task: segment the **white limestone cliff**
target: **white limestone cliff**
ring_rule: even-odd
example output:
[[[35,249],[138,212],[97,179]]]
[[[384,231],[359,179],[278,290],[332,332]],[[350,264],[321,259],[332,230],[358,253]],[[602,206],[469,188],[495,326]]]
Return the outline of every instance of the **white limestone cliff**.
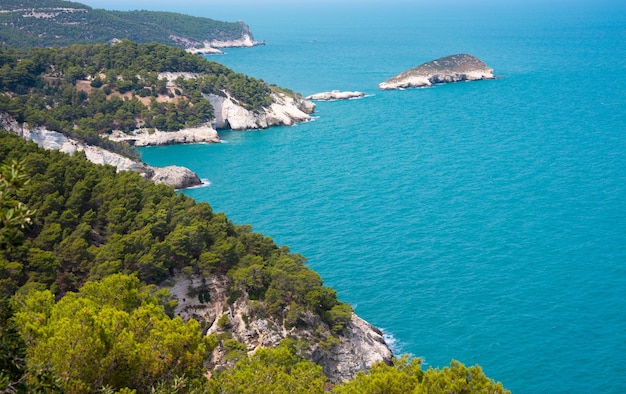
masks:
[[[195,127],[182,129],[177,131],[166,132],[152,129],[137,129],[129,134],[116,130],[110,134],[102,135],[103,138],[107,138],[113,141],[125,141],[132,145],[139,147],[161,145],[165,145],[187,143],[216,143],[220,142],[220,138],[216,130],[209,125],[203,125]]]
[[[297,123],[311,120],[310,113],[313,112],[315,105],[308,100],[296,98],[290,96],[282,93],[272,93],[272,103],[269,108],[264,108],[258,113],[249,110],[237,104],[235,99],[229,96],[225,97],[211,94],[206,96],[214,108],[214,112],[215,116],[214,123],[215,128],[220,129],[245,130],[250,129],[261,129],[273,126],[284,125],[293,125]]]
[[[208,94],[203,95],[213,105],[215,118],[212,122],[213,128],[218,129],[246,130],[255,129],[262,129],[273,126],[289,126],[301,122],[310,121],[316,105],[306,98],[296,97],[280,92],[271,92],[272,104],[257,112],[249,110],[238,104],[237,100],[226,93],[224,95]],[[196,78],[200,74],[179,72],[159,73],[159,79],[168,79],[168,87],[174,87],[176,79],[180,77],[187,79]]]
[[[54,149],[71,155],[77,152],[84,152],[87,159],[95,164],[106,165],[111,165],[117,168],[117,171],[135,171],[147,179],[151,179],[157,183],[163,183],[179,189],[203,184],[198,176],[190,170],[184,167],[172,166],[161,168],[152,167],[142,162],[133,160],[113,152],[98,147],[87,145],[69,138],[58,132],[39,127],[31,129],[25,124],[21,124],[6,114],[0,112],[0,128],[14,133],[25,139],[30,140],[45,149]]]

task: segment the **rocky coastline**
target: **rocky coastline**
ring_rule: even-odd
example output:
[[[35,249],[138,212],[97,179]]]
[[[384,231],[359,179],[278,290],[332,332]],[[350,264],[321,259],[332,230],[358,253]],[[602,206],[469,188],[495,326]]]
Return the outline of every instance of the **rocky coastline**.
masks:
[[[151,129],[137,129],[129,134],[116,130],[107,134],[101,136],[110,140],[119,142],[124,141],[133,146],[139,147],[191,143],[220,143],[220,138],[216,129],[207,124],[196,127],[183,129],[176,131],[167,132]]]
[[[465,54],[456,54],[431,61],[420,65],[395,76],[379,84],[378,88],[386,90],[412,88],[427,87],[437,84],[449,83],[463,81],[470,81],[492,79],[496,78],[493,73],[493,69],[477,58],[473,56]]]
[[[392,363],[393,354],[386,342],[381,331],[353,313],[343,333],[338,336],[338,342],[329,348],[324,348],[319,344],[320,326],[319,316],[309,314],[307,318],[307,327],[288,328],[271,317],[255,317],[248,305],[248,300],[245,294],[233,303],[229,305],[228,298],[229,279],[224,275],[217,274],[210,277],[203,282],[202,278],[178,275],[167,287],[177,304],[174,314],[186,320],[193,318],[204,323],[206,335],[227,333],[245,345],[248,353],[253,353],[261,347],[275,347],[285,338],[302,339],[309,343],[308,358],[322,366],[324,373],[332,382],[337,383],[351,380],[358,372],[366,370],[376,362]],[[225,350],[217,347],[209,359],[210,369],[229,366]],[[201,303],[196,296],[190,296],[190,292],[201,287],[210,294],[209,302]],[[228,317],[229,324],[227,328],[218,324],[220,318],[225,315]],[[331,337],[331,333],[327,330],[322,336]]]
[[[69,138],[58,132],[39,127],[31,128],[26,124],[20,123],[8,115],[0,112],[0,128],[16,134],[25,139],[30,140],[45,149],[53,149],[70,154],[83,151],[88,160],[96,164],[116,166],[117,171],[133,171],[139,173],[143,178],[181,189],[203,184],[198,175],[187,168],[178,166],[170,166],[162,168],[153,167],[99,147],[91,146]]]
[[[314,112],[315,105],[308,100],[297,98],[281,93],[272,93],[272,103],[269,107],[257,112],[249,110],[237,104],[235,99],[229,96],[224,97],[212,94],[206,96],[213,106],[215,118],[212,125],[217,129],[243,130],[262,129],[274,126],[290,126],[295,124],[312,120],[310,114]]]
[[[256,42],[250,33],[244,33],[241,38],[232,40],[215,40],[202,42],[202,46],[197,45],[187,48],[186,51],[202,55],[208,55],[223,54],[222,48],[245,48],[263,45],[265,45],[264,41]]]

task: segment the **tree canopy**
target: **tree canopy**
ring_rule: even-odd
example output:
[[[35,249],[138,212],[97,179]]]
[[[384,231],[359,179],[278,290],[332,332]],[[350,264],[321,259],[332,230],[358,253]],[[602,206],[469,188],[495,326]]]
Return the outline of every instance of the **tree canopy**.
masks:
[[[212,94],[231,97],[240,105],[252,111],[260,112],[272,103],[272,88],[263,81],[237,73],[222,65],[178,48],[155,43],[145,44],[125,40],[116,44],[76,45],[60,48],[31,48],[27,53],[10,48],[0,49],[0,112],[6,112],[18,121],[60,132],[78,140],[136,158],[135,150],[125,145],[99,137],[114,130],[129,132],[138,128],[151,128],[166,131],[173,131],[210,122],[214,117],[214,110],[206,95]],[[182,75],[175,81],[169,81],[159,73],[167,72]]]
[[[126,39],[146,43],[154,42],[186,48],[202,46],[203,41],[240,39],[244,34],[252,35],[247,25],[242,22],[225,22],[207,18],[190,16],[171,12],[143,11],[110,11],[102,9],[94,9],[82,3],[60,0],[4,0],[0,6],[0,23],[4,27],[0,31],[0,42],[13,47],[25,48],[33,46],[48,47],[75,44],[85,44],[106,43],[116,39]]]
[[[114,167],[91,164],[82,153],[72,156],[56,151],[47,151],[6,132],[0,132],[0,163],[16,163],[3,166],[3,182],[11,185],[10,197],[0,207],[2,216],[19,203],[28,209],[20,219],[4,223],[5,244],[0,250],[0,390],[17,392],[190,393],[274,392],[319,393],[332,389],[336,393],[414,392],[419,393],[505,393],[501,385],[487,378],[478,366],[467,368],[454,360],[447,368],[422,371],[419,359],[400,358],[392,367],[381,363],[349,382],[332,387],[323,375],[321,367],[301,356],[297,342],[287,340],[275,349],[260,349],[248,356],[246,347],[228,335],[203,336],[200,323],[192,319],[186,322],[173,316],[169,293],[155,287],[180,272],[206,278],[219,274],[227,277],[232,303],[241,298],[254,302],[254,314],[271,317],[285,328],[322,324],[330,335],[340,336],[351,316],[352,309],[338,300],[335,291],[324,286],[319,275],[307,268],[305,258],[275,244],[271,238],[252,231],[249,225],[236,225],[205,203],[198,203],[166,186],[154,184],[131,172],[116,173]],[[206,380],[204,362],[217,345],[233,355],[234,368],[211,370],[211,379]],[[216,324],[228,328],[228,319],[220,319]],[[313,322],[306,317],[312,314],[320,317]]]

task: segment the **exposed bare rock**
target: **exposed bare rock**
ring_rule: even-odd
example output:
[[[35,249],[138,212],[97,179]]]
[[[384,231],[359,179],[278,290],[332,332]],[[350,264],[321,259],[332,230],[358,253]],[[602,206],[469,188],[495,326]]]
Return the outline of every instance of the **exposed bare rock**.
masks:
[[[479,59],[470,55],[464,54],[457,54],[438,59],[428,62],[397,75],[378,85],[380,89],[397,89],[421,87],[427,87],[434,84],[489,79],[494,79],[493,69],[489,67]]]
[[[333,100],[344,100],[357,98],[361,98],[365,96],[364,92],[354,91],[347,91],[331,90],[333,91],[317,93],[306,97],[307,99],[312,100],[326,101]]]
[[[198,277],[189,277],[179,274],[170,285],[172,296],[179,302],[174,313],[185,320],[192,318],[200,321],[205,327],[206,334],[221,333],[227,331],[231,333],[233,338],[246,345],[248,353],[253,353],[261,347],[274,347],[286,338],[302,339],[309,343],[308,356],[311,360],[321,365],[326,376],[333,382],[340,382],[352,379],[358,372],[366,369],[376,362],[390,363],[393,356],[380,331],[354,314],[339,339],[338,344],[328,347],[321,347],[320,341],[332,335],[319,316],[309,313],[304,317],[306,321],[305,327],[286,327],[272,317],[265,316],[261,317],[256,316],[254,302],[246,298],[245,294],[232,304],[229,304],[227,291],[230,281],[225,275],[214,275],[203,280]],[[213,353],[208,368],[225,367],[231,365],[225,358],[225,351],[218,346]],[[227,328],[222,327],[217,323],[223,315],[227,317]]]
[[[216,48],[239,47],[251,47],[260,45],[264,45],[264,42],[256,42],[250,33],[245,33],[239,39],[225,40],[215,40],[207,42],[210,47]]]
[[[272,103],[269,108],[265,108],[258,113],[248,110],[237,104],[235,99],[211,94],[206,96],[214,108],[215,114],[214,126],[218,129],[231,129],[235,130],[258,129],[281,125],[292,125],[299,122],[308,121],[311,119],[310,114],[314,108],[314,104],[308,100],[295,98],[281,93],[272,93]]]
[[[198,127],[182,129],[177,131],[166,132],[150,129],[140,129],[134,130],[131,134],[127,134],[120,131],[115,131],[109,135],[102,136],[114,141],[125,141],[132,145],[139,147],[146,146],[164,145],[186,143],[217,143],[221,141],[216,130],[209,125],[204,125]]]
[[[311,115],[315,109],[315,104],[308,99],[290,95],[280,92],[271,92],[272,104],[268,107],[264,107],[258,112],[247,110],[225,91],[223,95],[209,94],[204,95],[213,106],[215,118],[212,123],[213,127],[217,129],[247,130],[252,129],[262,129],[274,126],[287,126],[302,122],[311,120]],[[197,78],[200,74],[180,72],[159,73],[159,79],[168,79],[168,87],[174,87],[176,79],[180,77],[186,79]]]
[[[314,356],[314,360],[322,365],[327,376],[333,376],[332,381],[339,382],[351,380],[360,371],[364,371],[370,367],[375,363],[380,362],[391,363],[393,356],[392,352],[385,341],[382,332],[353,313],[351,321],[346,328],[344,335],[340,336],[340,344],[332,348],[330,352],[322,352],[318,351]]]
[[[163,183],[172,186],[177,189],[182,189],[203,184],[197,174],[185,167],[179,166],[168,166],[161,168],[154,168],[154,174],[151,178],[155,183],[159,184]]]
[[[117,171],[135,171],[147,179],[151,179],[158,183],[163,183],[179,189],[203,184],[198,176],[190,170],[184,167],[172,166],[163,169],[149,166],[143,162],[135,161],[113,152],[98,147],[87,145],[67,137],[61,133],[43,128],[35,128],[31,130],[26,124],[21,124],[5,113],[0,113],[0,128],[17,134],[23,138],[30,140],[45,149],[56,149],[68,154],[73,154],[80,151],[84,152],[87,159],[96,164],[116,166]]]

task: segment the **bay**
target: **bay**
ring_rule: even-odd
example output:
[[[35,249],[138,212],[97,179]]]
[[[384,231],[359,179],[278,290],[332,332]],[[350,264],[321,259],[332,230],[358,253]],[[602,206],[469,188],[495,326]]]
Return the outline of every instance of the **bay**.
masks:
[[[210,186],[183,191],[241,224],[245,223],[308,258],[309,264],[361,316],[385,331],[397,352],[423,357],[427,365],[444,366],[453,358],[469,365],[480,364],[488,375],[516,393],[621,393],[626,387],[626,96],[626,13],[622,4],[578,2],[574,5],[441,7],[402,3],[388,13],[379,3],[356,7],[325,4],[209,9],[194,8],[192,13],[214,17],[237,13],[267,45],[248,49],[227,49],[225,55],[210,58],[239,71],[306,94],[333,89],[364,91],[370,96],[357,100],[318,103],[314,121],[290,127],[244,132],[220,132],[225,143],[212,145],[183,145],[140,149],[145,161],[153,165],[185,165],[210,182]],[[488,63],[502,79],[402,91],[379,91],[376,84],[417,64],[454,53],[471,53]]]

